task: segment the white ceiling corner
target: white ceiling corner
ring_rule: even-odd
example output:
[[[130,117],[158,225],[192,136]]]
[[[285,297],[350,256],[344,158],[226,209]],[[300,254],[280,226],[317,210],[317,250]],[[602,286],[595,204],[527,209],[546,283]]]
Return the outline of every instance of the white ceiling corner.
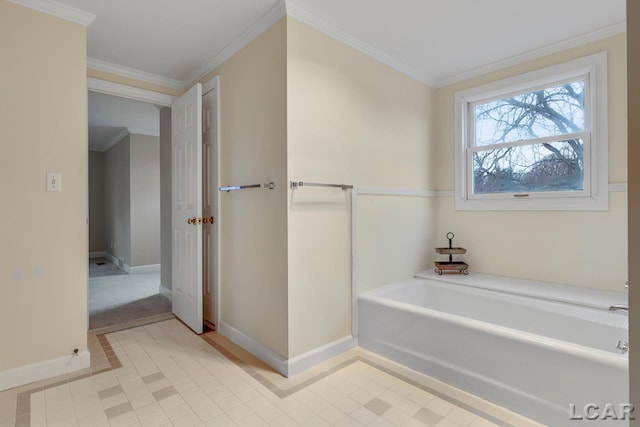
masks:
[[[369,44],[340,29],[334,25],[322,19],[313,13],[301,6],[291,1],[287,1],[286,8],[287,15],[292,17],[329,36],[393,68],[425,84],[433,86],[436,81],[424,73],[389,55]]]
[[[188,76],[185,80],[186,84],[182,88],[188,89],[209,73],[215,69],[261,34],[286,15],[285,0],[279,0],[277,4],[250,27],[218,53],[209,61],[208,61]]]
[[[476,77],[523,63],[529,61],[586,44],[607,38],[622,33],[626,32],[626,22],[622,22],[604,28],[583,34],[579,36],[537,49],[522,53],[460,73],[455,74],[435,82],[434,88],[443,87]]]
[[[13,3],[27,7],[59,18],[85,26],[89,26],[95,19],[97,16],[89,12],[52,0],[8,0]]]

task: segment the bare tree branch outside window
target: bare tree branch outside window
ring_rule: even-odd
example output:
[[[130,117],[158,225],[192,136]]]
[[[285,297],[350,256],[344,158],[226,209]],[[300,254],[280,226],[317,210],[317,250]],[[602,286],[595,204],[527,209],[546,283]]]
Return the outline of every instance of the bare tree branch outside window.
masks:
[[[473,190],[475,194],[515,192],[581,191],[584,187],[584,141],[585,121],[584,102],[585,80],[578,80],[475,105],[473,109],[475,120],[475,132],[472,150],[473,172]]]

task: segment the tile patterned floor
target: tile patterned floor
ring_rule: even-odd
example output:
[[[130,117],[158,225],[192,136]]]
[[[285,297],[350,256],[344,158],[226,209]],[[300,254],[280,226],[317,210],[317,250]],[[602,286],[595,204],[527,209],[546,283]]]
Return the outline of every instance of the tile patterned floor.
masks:
[[[118,331],[114,328],[89,334],[89,345],[92,356],[91,369],[0,393],[0,426],[21,427],[118,427],[271,426],[430,426],[445,427],[540,426],[530,420],[360,349],[354,349],[290,379],[282,377],[260,361],[215,332],[197,336],[174,318]]]

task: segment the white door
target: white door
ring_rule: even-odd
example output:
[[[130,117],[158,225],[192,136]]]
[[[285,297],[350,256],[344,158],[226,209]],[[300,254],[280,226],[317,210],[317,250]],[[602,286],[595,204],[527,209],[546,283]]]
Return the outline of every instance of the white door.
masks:
[[[215,221],[216,212],[218,192],[217,184],[217,85],[205,84],[204,94],[202,98],[203,113],[203,218],[210,219],[203,222],[203,281],[202,285],[203,295],[203,319],[219,328],[217,317],[217,300],[215,283],[217,276],[217,255],[216,251],[217,245],[217,232],[218,225]]]
[[[203,275],[202,260],[202,92],[201,84],[197,84],[172,104],[172,225],[173,237],[172,260],[172,291],[173,313],[198,334],[202,333],[202,279]]]

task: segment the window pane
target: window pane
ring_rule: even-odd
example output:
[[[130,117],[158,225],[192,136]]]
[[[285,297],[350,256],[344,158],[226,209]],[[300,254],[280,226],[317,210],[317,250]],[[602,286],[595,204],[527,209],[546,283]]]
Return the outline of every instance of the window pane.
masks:
[[[584,189],[583,139],[578,139],[489,150],[477,151],[473,153],[473,194],[510,193],[548,192],[555,191],[575,191]]]
[[[583,79],[573,82],[554,86],[481,104],[475,105],[475,146],[485,146],[495,144],[576,133],[584,131],[584,93],[585,83]]]

